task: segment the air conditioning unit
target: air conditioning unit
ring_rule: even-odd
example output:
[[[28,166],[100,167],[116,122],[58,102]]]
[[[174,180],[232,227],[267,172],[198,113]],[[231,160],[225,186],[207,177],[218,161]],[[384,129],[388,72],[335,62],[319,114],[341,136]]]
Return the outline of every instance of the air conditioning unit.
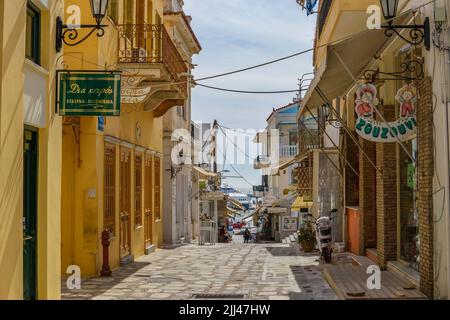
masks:
[[[131,52],[131,58],[132,62],[136,62],[137,63],[142,62],[146,62],[147,55],[147,51],[143,48],[133,48]]]

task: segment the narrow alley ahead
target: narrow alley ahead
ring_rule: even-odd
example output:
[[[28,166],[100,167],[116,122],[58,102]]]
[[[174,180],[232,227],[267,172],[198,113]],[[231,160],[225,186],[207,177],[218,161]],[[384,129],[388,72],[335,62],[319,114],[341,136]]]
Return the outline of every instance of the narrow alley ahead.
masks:
[[[288,300],[336,299],[336,295],[323,278],[322,267],[318,255],[301,252],[297,246],[285,244],[220,244],[215,246],[186,245],[172,249],[161,249],[149,255],[139,258],[135,262],[120,268],[109,278],[95,278],[83,281],[80,290],[67,290],[64,280],[62,284],[62,299],[199,299],[218,298],[231,299],[235,298],[270,300],[283,299]]]

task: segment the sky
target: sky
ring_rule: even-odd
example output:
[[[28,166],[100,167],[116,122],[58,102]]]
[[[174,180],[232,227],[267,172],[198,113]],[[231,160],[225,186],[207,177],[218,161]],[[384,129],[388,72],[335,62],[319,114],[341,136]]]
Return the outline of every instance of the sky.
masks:
[[[192,16],[192,27],[203,48],[200,54],[194,57],[194,78],[205,77],[251,66],[282,57],[311,48],[313,44],[316,15],[308,16],[294,0],[185,0],[185,13]],[[280,107],[292,102],[295,93],[268,95],[242,94],[221,92],[197,86],[192,91],[192,120],[198,122],[211,122],[215,119],[225,127],[240,129],[251,129],[260,130],[266,128],[266,120],[274,108]],[[207,85],[242,90],[264,91],[297,90],[298,79],[303,73],[312,72],[312,55],[308,53],[285,61],[249,71],[202,82]],[[261,174],[259,170],[254,170],[252,160],[246,159],[247,164],[233,165],[245,179],[228,178],[222,181],[243,191],[250,191],[250,184],[261,185]],[[220,169],[231,170],[224,175],[233,176],[237,175],[228,163],[233,161],[230,150],[233,146],[230,142],[227,147],[219,146],[218,159]],[[224,153],[228,159],[224,168],[223,163]]]

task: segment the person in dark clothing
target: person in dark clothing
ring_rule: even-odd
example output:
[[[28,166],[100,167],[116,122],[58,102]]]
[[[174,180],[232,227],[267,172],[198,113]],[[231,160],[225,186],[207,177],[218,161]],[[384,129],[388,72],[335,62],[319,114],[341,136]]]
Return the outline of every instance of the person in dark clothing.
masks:
[[[247,227],[244,233],[244,243],[249,243],[249,242],[251,235],[250,231],[249,231]]]

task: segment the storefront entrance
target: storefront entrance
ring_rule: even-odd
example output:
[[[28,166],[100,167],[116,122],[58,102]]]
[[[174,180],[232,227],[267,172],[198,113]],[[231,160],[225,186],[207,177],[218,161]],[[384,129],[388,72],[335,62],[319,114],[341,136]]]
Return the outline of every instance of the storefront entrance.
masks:
[[[38,133],[27,128],[24,132],[24,156],[23,189],[23,296],[25,300],[31,300],[36,299],[37,279],[37,183],[38,161]]]
[[[408,266],[414,268],[417,272],[419,269],[419,233],[418,212],[416,204],[416,168],[413,161],[403,152],[401,152],[400,165],[400,213],[399,211],[400,233],[399,237],[400,259],[405,262],[406,262]],[[412,156],[417,160],[417,140],[414,139],[405,143]]]

